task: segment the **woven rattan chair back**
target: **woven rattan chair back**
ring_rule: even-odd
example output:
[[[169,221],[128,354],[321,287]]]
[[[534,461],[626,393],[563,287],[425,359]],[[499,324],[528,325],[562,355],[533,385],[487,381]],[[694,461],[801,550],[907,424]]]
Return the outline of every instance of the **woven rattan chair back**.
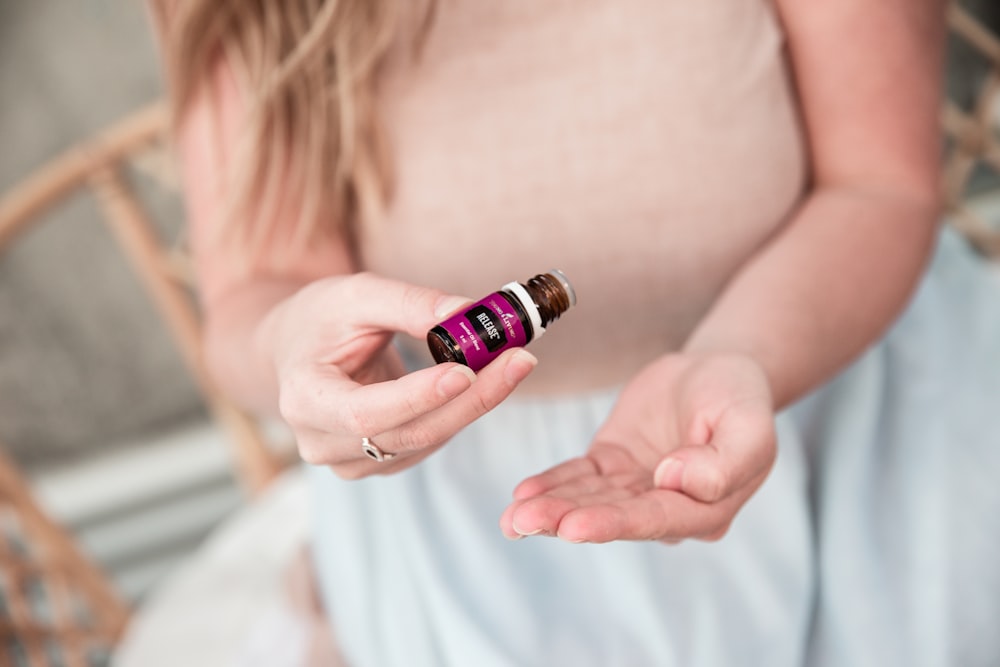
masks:
[[[945,100],[942,114],[944,131],[950,142],[944,165],[944,196],[951,222],[984,254],[995,259],[1000,259],[1000,227],[995,220],[986,220],[975,212],[968,202],[969,185],[975,170],[984,168],[992,172],[995,178],[1000,178],[1000,84],[1000,39],[956,3],[949,7],[948,18],[950,33],[969,46],[987,64],[987,72],[974,94],[971,108],[963,109],[954,100]]]
[[[25,229],[40,219],[41,214],[81,189],[89,191],[96,197],[108,225],[160,314],[212,415],[230,437],[237,477],[248,492],[254,494],[262,490],[288,463],[287,458],[275,453],[255,421],[239,409],[216,388],[205,368],[201,355],[201,332],[199,314],[191,293],[192,275],[183,247],[176,243],[167,244],[159,237],[148,213],[125,176],[125,167],[130,164],[158,176],[169,170],[166,147],[168,130],[166,110],[157,104],[129,117],[104,134],[70,150],[27,178],[0,200],[0,253]]]
[[[191,290],[191,272],[182,247],[162,241],[126,176],[128,166],[170,180],[166,144],[168,126],[166,110],[159,104],[134,114],[103,134],[64,153],[21,182],[0,199],[0,254],[48,210],[81,189],[95,195],[107,224],[161,316],[205,402],[232,445],[235,476],[250,495],[260,492],[287,466],[287,458],[275,453],[256,422],[216,390],[200,358],[201,334],[199,315]],[[0,667],[94,667],[107,664],[110,650],[127,620],[128,610],[99,570],[77,549],[72,538],[48,518],[34,500],[29,487],[2,452],[0,443]]]
[[[115,593],[103,575],[76,547],[72,538],[46,516],[36,503],[29,488],[0,451],[0,665],[12,667],[102,667],[107,664],[112,649],[128,618],[128,607]]]

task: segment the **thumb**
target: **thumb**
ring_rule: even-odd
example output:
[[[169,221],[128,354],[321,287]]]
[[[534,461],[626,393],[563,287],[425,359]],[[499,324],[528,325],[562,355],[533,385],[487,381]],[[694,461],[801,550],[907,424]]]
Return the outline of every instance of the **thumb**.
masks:
[[[436,289],[418,286],[368,273],[361,273],[352,277],[348,293],[350,302],[349,307],[356,323],[381,329],[404,332],[421,339],[428,330],[453,312],[469,302],[467,298],[448,294]]]
[[[710,444],[684,446],[673,451],[659,463],[654,472],[654,483],[658,488],[683,492],[696,500],[708,503],[717,502],[726,496],[731,490],[731,483],[726,464],[719,452]]]
[[[684,446],[673,451],[659,463],[654,472],[654,484],[658,487],[682,492],[696,500],[708,503],[718,502],[751,482],[771,466],[777,453],[772,413],[766,409],[728,410],[715,426],[707,443]]]

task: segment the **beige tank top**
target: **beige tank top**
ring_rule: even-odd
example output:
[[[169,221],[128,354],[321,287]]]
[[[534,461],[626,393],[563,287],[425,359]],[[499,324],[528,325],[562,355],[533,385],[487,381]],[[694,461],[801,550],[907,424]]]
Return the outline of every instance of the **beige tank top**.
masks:
[[[506,283],[552,268],[562,269],[574,284],[580,302],[531,347],[541,363],[521,389],[528,392],[586,391],[621,382],[654,357],[679,347],[734,273],[785,221],[803,192],[806,170],[804,147],[783,51],[782,32],[767,0],[443,0],[420,60],[413,62],[408,49],[398,48],[382,78],[379,109],[395,154],[396,191],[384,218],[359,223],[359,244],[362,266],[378,273],[478,299]],[[415,349],[425,352],[423,341],[409,341]]]

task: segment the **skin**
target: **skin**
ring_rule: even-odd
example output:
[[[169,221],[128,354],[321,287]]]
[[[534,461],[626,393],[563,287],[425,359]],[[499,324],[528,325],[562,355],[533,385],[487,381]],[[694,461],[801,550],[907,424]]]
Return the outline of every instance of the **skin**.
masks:
[[[775,456],[773,413],[823,382],[877,339],[907,302],[932,248],[939,211],[939,138],[937,120],[943,23],[940,2],[891,0],[874,5],[857,0],[834,3],[780,0],[777,5],[786,29],[812,155],[814,188],[791,223],[736,276],[680,352],[655,362],[633,379],[585,458],[558,466],[519,485],[500,523],[505,535],[514,538],[530,534],[556,535],[572,542],[602,542],[618,539],[656,539],[672,542],[687,538],[718,539],[724,535],[739,508],[760,485]]]
[[[521,482],[499,525],[508,538],[547,534],[571,541],[718,539],[724,535],[742,505],[762,484],[775,459],[774,413],[834,375],[881,335],[906,304],[932,249],[938,212],[938,108],[944,5],[938,0],[843,1],[776,0],[785,29],[811,155],[813,187],[792,220],[738,272],[681,350],[669,351],[629,379],[614,410],[584,455]],[[283,238],[244,275],[233,251],[207,243],[207,224],[221,213],[219,174],[239,133],[244,105],[231,76],[221,67],[212,94],[196,102],[180,128],[178,138],[206,316],[206,358],[219,384],[249,408],[282,416],[296,433],[303,458],[349,479],[396,472],[416,464],[445,443],[454,433],[505,399],[536,364],[528,351],[509,351],[476,376],[452,363],[406,374],[389,341],[398,330],[418,337],[466,299],[358,272],[344,244],[333,237],[284,269],[278,260]],[[399,455],[381,465],[362,456],[360,436],[372,436],[382,449]],[[291,215],[295,210],[284,201],[278,215]]]

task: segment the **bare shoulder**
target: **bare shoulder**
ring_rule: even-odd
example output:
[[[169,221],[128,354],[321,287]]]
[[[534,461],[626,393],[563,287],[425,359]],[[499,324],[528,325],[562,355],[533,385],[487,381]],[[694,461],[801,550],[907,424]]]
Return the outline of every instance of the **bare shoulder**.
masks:
[[[234,73],[223,61],[216,65],[207,85],[201,86],[178,124],[175,141],[181,172],[191,240],[202,298],[208,307],[220,298],[255,281],[309,282],[329,275],[351,271],[353,264],[347,244],[332,221],[327,226],[331,231],[329,235],[314,239],[308,247],[296,250],[294,258],[287,256],[295,204],[283,195],[281,179],[274,184],[277,189],[276,223],[266,245],[250,261],[242,246],[216,242],[216,231],[226,213],[228,191],[232,182],[228,175],[238,168],[239,147],[248,125],[248,103]]]

